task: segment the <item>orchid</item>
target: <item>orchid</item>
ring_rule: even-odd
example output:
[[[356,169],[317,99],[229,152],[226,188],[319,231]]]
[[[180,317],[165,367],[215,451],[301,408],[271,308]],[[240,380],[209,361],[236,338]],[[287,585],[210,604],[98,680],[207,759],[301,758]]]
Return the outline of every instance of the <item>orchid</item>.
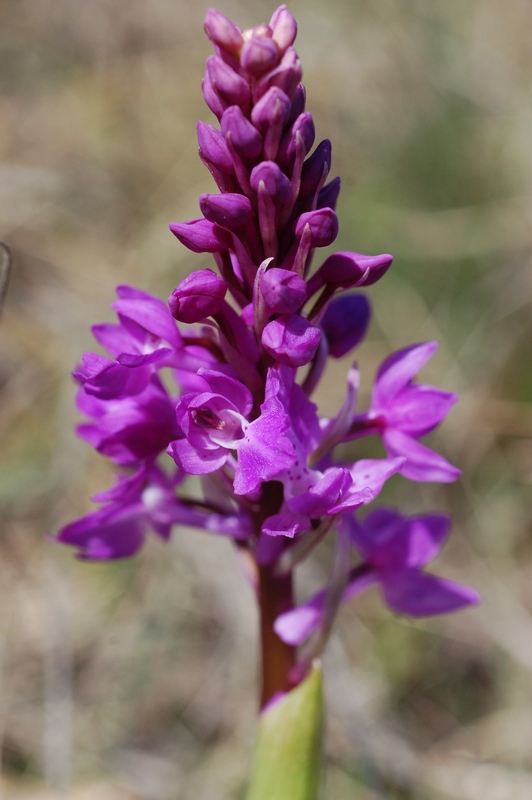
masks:
[[[357,413],[358,370],[355,364],[348,372],[345,400],[334,419],[324,418],[311,398],[329,358],[341,358],[363,342],[372,312],[364,290],[385,276],[394,259],[388,254],[334,253],[313,271],[316,249],[333,245],[338,233],[339,178],[330,179],[331,143],[326,139],[316,145],[313,118],[307,111],[301,64],[294,45],[298,26],[283,4],[266,24],[244,31],[214,9],[207,11],[204,28],[213,45],[202,84],[204,97],[219,126],[198,122],[199,154],[220,191],[199,197],[200,218],[170,224],[170,231],[191,253],[211,253],[218,271],[203,268],[187,276],[170,294],[168,304],[138,289],[120,285],[114,307],[119,322],[93,326],[94,337],[110,356],[87,353],[73,375],[79,384],[78,407],[89,419],[78,427],[78,434],[119,468],[118,486],[93,498],[104,506],[61,529],[57,540],[77,548],[80,558],[100,560],[133,556],[141,547],[150,530],[166,541],[174,526],[187,525],[232,538],[246,557],[261,616],[262,709],[298,688],[325,645],[339,604],[378,582],[387,606],[412,617],[444,613],[477,603],[475,591],[427,573],[422,568],[437,555],[450,524],[441,514],[407,518],[384,507],[359,518],[362,508],[376,500],[387,480],[453,481],[460,473],[442,456],[417,441],[441,424],[457,397],[413,380],[434,352],[437,342],[413,345],[389,356],[378,371],[369,409]],[[326,535],[336,532],[336,561],[329,585],[308,601],[295,605],[293,583],[295,568]],[[335,446],[372,434],[381,437],[387,457],[339,462]],[[204,494],[185,498],[181,489],[188,475],[198,476]],[[298,653],[297,646],[310,637],[312,644]]]

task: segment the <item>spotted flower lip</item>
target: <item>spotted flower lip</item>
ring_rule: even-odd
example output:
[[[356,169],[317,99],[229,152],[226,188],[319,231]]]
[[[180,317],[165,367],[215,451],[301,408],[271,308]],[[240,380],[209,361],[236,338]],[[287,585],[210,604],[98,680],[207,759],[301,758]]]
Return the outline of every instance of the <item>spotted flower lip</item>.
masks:
[[[391,254],[366,255],[353,250],[318,254],[337,240],[341,178],[334,176],[331,140],[316,141],[316,125],[307,107],[301,62],[295,48],[297,21],[282,4],[268,22],[243,30],[214,8],[206,11],[205,32],[215,48],[205,67],[201,90],[214,122],[197,122],[198,153],[215,184],[199,197],[200,218],[169,223],[170,232],[193,254],[211,254],[213,270],[198,258],[199,268],[167,287],[168,303],[132,286],[119,285],[113,307],[119,322],[94,325],[95,340],[107,353],[86,352],[73,374],[79,386],[76,405],[85,418],[77,434],[115,464],[121,477],[113,488],[94,497],[99,509],[63,527],[56,540],[77,548],[78,557],[95,561],[133,556],[152,532],[166,541],[172,529],[185,525],[234,539],[262,612],[263,641],[275,648],[286,642],[281,655],[265,653],[262,662],[265,675],[263,707],[277,690],[285,692],[300,679],[323,648],[339,603],[354,597],[371,584],[379,584],[384,601],[394,611],[416,616],[450,612],[479,602],[475,591],[424,571],[440,550],[449,528],[448,519],[437,513],[405,518],[395,510],[375,507],[388,479],[400,490],[401,480],[449,482],[458,478],[459,470],[420,441],[443,421],[457,398],[453,393],[415,382],[417,374],[436,350],[437,342],[414,344],[388,356],[376,375],[369,408],[358,409],[360,376],[356,362],[348,368],[345,395],[335,415],[323,417],[312,399],[317,388],[330,383],[328,364],[358,348],[366,336],[372,312],[365,290],[385,276],[393,261]],[[329,533],[336,538],[331,576],[325,589],[294,607],[292,584],[295,569]],[[369,435],[379,436],[387,453],[384,458],[362,459],[357,439]],[[282,677],[270,665],[291,663]],[[185,489],[186,476],[197,476]],[[300,655],[292,648],[305,642]]]

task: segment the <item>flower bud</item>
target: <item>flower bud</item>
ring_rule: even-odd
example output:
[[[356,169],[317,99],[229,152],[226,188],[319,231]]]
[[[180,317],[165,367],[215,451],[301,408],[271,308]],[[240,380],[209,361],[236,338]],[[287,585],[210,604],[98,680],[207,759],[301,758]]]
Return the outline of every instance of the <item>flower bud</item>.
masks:
[[[325,207],[329,207],[335,209],[341,185],[340,178],[338,176],[322,188],[319,193],[317,203],[317,208],[320,209]]]
[[[206,14],[204,24],[205,31],[210,40],[216,45],[234,55],[239,53],[242,46],[243,40],[242,34],[239,28],[229,19],[215,9],[209,9]]]
[[[201,121],[197,122],[197,134],[200,153],[201,157],[221,172],[225,174],[230,175],[234,173],[234,167],[233,162],[222,133],[211,125],[208,125]]]
[[[289,118],[289,124],[292,125],[299,115],[304,112],[306,101],[306,91],[304,85],[300,83],[297,87],[293,96]]]
[[[249,102],[251,93],[249,83],[226,64],[223,60],[216,56],[210,56],[207,60],[207,69],[210,79],[213,88],[221,99],[227,105],[235,105],[244,106]]]
[[[254,100],[256,103],[270,87],[275,85],[280,88],[292,99],[301,80],[302,76],[302,70],[300,61],[294,48],[290,46],[286,51],[278,66],[266,74],[256,82],[253,92]]]
[[[169,228],[182,244],[195,253],[202,253],[206,252],[213,253],[220,252],[230,247],[232,243],[232,239],[230,234],[222,228],[212,223],[205,219],[200,219],[181,223],[174,222],[169,224]]]
[[[264,183],[267,192],[274,202],[281,204],[291,197],[292,189],[290,181],[275,162],[271,161],[263,161],[254,168],[251,173],[250,180],[251,187],[258,192],[260,182]]]
[[[210,316],[216,314],[219,310],[226,294],[227,287],[224,281],[210,269],[201,269],[187,276],[173,291],[168,300],[169,307],[173,317],[177,320],[184,323],[192,323],[199,322]]]
[[[264,135],[264,157],[271,160],[275,159],[283,132],[289,117],[291,105],[290,99],[279,87],[273,86],[268,90],[256,104],[251,113],[252,122]]]
[[[245,117],[240,107],[233,105],[226,109],[221,119],[221,129],[223,134],[226,139],[230,136],[231,141],[237,152],[247,158],[255,158],[262,152],[262,138],[257,130]]]
[[[278,154],[278,160],[283,166],[291,163],[296,153],[296,134],[299,133],[303,141],[305,154],[309,152],[314,142],[315,136],[315,129],[313,119],[309,112],[303,112],[295,121],[289,131],[282,138]]]
[[[371,285],[380,279],[387,271],[393,260],[393,256],[386,254],[374,256],[369,256],[354,252],[338,252],[328,258],[311,280],[312,281],[319,276],[321,285],[327,284],[333,287],[346,289],[355,286],[366,286]]]
[[[340,358],[345,355],[357,345],[365,337],[371,314],[370,304],[365,295],[358,293],[356,294],[344,295],[332,300],[329,304],[322,320],[321,325],[329,346],[329,354],[335,358]]]
[[[290,314],[298,310],[305,302],[307,295],[306,282],[292,271],[278,268],[271,268],[262,275],[260,282],[260,287],[263,298],[270,314]]]
[[[235,193],[226,193],[222,194],[204,194],[200,196],[199,203],[202,212],[207,220],[229,230],[234,230],[243,226],[251,219],[252,213],[252,208],[251,203],[248,198],[243,195]]]
[[[281,52],[284,52],[288,47],[292,45],[295,40],[297,33],[297,25],[296,21],[283,3],[274,13],[270,21],[270,26],[273,33],[273,39]]]
[[[264,132],[273,124],[279,124],[282,129],[286,124],[290,113],[291,103],[289,98],[279,87],[273,86],[267,91],[255,105],[252,111],[251,116],[253,124],[259,131]]]
[[[240,55],[240,63],[245,70],[258,79],[275,66],[279,58],[277,47],[271,38],[265,35],[257,35],[254,31],[254,35],[246,41],[242,47]]]
[[[301,237],[306,226],[309,225],[311,236],[311,247],[324,247],[329,245],[336,239],[338,232],[338,220],[336,215],[332,209],[328,208],[302,213],[296,222],[294,230],[296,236]]]
[[[201,86],[204,98],[206,103],[209,108],[218,119],[220,119],[227,104],[223,102],[215,91],[207,67],[206,67]]]
[[[302,316],[294,314],[293,315],[283,316],[267,324],[263,331],[262,338],[263,347],[278,361],[292,367],[299,367],[308,364],[312,359],[319,345],[321,334],[320,329],[312,325]]]
[[[312,197],[327,176],[330,169],[332,152],[331,144],[330,140],[324,139],[316,148],[310,157],[304,162],[302,170],[300,193],[301,197]]]

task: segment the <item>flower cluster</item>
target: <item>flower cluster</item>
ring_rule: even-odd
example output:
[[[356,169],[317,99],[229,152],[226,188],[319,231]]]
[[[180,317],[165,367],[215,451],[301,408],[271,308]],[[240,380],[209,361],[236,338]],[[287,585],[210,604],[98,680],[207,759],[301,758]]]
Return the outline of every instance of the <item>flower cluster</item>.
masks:
[[[315,250],[333,244],[339,230],[335,208],[340,188],[340,178],[329,179],[332,144],[326,139],[316,145],[313,118],[306,110],[301,66],[294,45],[297,23],[283,4],[268,23],[243,31],[214,9],[206,12],[205,29],[216,53],[208,58],[202,87],[205,100],[220,125],[198,123],[199,154],[220,191],[199,197],[200,219],[170,225],[170,230],[192,253],[212,253],[218,271],[198,269],[174,288],[167,304],[138,289],[119,285],[113,307],[119,323],[94,325],[94,336],[110,357],[87,353],[73,375],[80,384],[77,404],[88,419],[77,432],[119,468],[118,486],[95,497],[101,509],[63,528],[58,540],[76,547],[82,559],[108,559],[133,555],[151,530],[166,539],[173,525],[185,524],[233,538],[246,557],[261,607],[272,629],[262,637],[290,654],[284,686],[292,685],[324,643],[338,605],[374,582],[380,584],[385,602],[401,614],[426,615],[450,611],[478,601],[473,590],[423,572],[422,568],[437,555],[448,529],[448,519],[436,514],[407,519],[382,507],[358,521],[356,511],[375,500],[386,481],[396,473],[415,481],[454,481],[460,473],[447,460],[418,441],[441,422],[456,399],[455,395],[413,381],[436,348],[437,342],[413,345],[391,355],[378,371],[368,411],[355,412],[359,378],[356,365],[348,372],[345,399],[335,418],[322,418],[311,398],[329,358],[341,358],[359,345],[368,327],[370,308],[365,293],[348,291],[368,287],[385,275],[393,256],[337,251],[312,271]],[[330,530],[336,531],[337,553],[329,586],[301,606],[294,605],[291,589],[292,570]],[[368,435],[380,436],[388,457],[341,463],[335,456],[336,445]],[[180,489],[187,475],[199,475],[203,494],[191,499]],[[305,643],[297,663],[293,646]],[[265,697],[284,687],[276,680]]]

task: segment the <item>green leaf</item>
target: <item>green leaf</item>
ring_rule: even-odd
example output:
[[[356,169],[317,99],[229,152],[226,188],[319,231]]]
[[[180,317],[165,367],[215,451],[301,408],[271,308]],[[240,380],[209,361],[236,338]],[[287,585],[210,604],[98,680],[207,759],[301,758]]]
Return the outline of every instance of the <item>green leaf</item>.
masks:
[[[246,800],[314,800],[318,798],[323,725],[323,698],[321,665],[316,661],[306,680],[260,715],[251,779]]]

